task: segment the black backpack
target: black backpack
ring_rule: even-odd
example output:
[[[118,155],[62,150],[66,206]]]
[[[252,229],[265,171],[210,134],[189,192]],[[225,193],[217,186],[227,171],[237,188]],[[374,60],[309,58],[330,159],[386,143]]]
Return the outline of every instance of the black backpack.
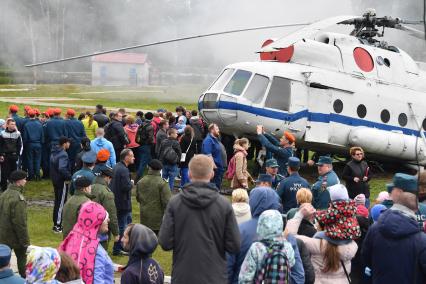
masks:
[[[178,163],[178,156],[175,150],[171,147],[167,147],[164,151],[163,157],[163,161],[167,164],[172,165],[174,165]]]
[[[135,142],[139,144],[153,144],[153,137],[150,137],[149,131],[150,133],[150,128],[154,128],[153,127],[151,124],[151,122],[143,122],[142,125],[139,126],[136,135]]]

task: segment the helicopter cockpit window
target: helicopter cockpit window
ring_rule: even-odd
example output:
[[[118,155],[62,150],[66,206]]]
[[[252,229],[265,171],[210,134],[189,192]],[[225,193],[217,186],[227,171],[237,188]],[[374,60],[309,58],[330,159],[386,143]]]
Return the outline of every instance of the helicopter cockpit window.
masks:
[[[274,77],[268,94],[265,103],[265,107],[277,109],[285,111],[289,111],[290,105],[290,96],[291,84],[291,80],[279,77]]]
[[[225,92],[238,96],[242,93],[250,78],[252,74],[251,72],[243,70],[237,70],[229,82],[226,86],[224,90]]]
[[[225,85],[228,81],[232,75],[234,71],[234,69],[225,69],[210,88],[212,90],[222,90]]]
[[[255,74],[243,96],[249,100],[254,103],[260,103],[262,100],[264,96],[266,90],[269,83],[269,78],[261,75]]]

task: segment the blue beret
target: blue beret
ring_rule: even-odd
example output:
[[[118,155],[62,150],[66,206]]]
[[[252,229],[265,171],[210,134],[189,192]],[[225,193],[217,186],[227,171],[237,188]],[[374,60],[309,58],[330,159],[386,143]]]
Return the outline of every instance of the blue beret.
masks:
[[[268,174],[260,174],[257,180],[256,179],[256,183],[264,182],[268,182],[272,184],[273,180],[272,176]]]
[[[1,244],[0,245],[0,268],[2,268],[6,266],[10,263],[11,255],[11,250],[7,245]]]
[[[402,173],[396,173],[393,178],[393,184],[392,184],[394,188],[398,188],[404,191],[405,192],[409,192],[415,194],[418,192],[418,181],[416,176],[414,176]]]
[[[325,164],[332,164],[332,158],[329,156],[320,156],[318,161],[317,165],[320,165],[318,166]]]
[[[97,154],[93,151],[87,151],[89,152],[85,152],[82,156],[82,161],[85,163],[91,164],[96,162],[97,156]]]
[[[265,167],[269,167],[274,168],[279,167],[279,166],[276,159],[272,158],[267,160],[266,159],[265,166]]]
[[[300,167],[300,162],[299,158],[295,157],[290,157],[288,160],[288,166],[294,168],[296,168]]]

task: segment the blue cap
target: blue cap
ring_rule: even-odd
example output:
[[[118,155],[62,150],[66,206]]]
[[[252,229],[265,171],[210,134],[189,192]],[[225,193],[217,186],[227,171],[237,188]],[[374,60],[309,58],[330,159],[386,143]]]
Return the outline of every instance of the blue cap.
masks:
[[[162,108],[161,108],[157,110],[158,113],[163,112],[161,113],[165,113],[168,111],[166,109]]]
[[[332,164],[332,158],[329,156],[320,156],[318,161],[317,164],[318,165],[328,164]]]
[[[272,158],[267,160],[266,159],[265,166],[266,167],[274,168],[279,167],[279,166],[276,159]]]
[[[93,151],[87,151],[89,152],[85,152],[82,156],[82,161],[85,163],[91,164],[96,162],[97,156],[97,154]]]
[[[273,183],[273,179],[271,175],[267,174],[260,174],[257,180],[256,179],[256,183],[264,182],[268,182],[272,184]]]
[[[299,158],[295,157],[290,157],[288,160],[288,166],[292,168],[299,168],[300,166],[300,162]]]
[[[404,191],[405,192],[409,192],[415,194],[418,192],[418,181],[416,176],[414,176],[402,173],[396,173],[393,178],[393,183],[389,185],[395,187],[393,188],[398,188]]]
[[[10,263],[11,255],[11,250],[9,246],[2,244],[0,244],[0,268],[2,268],[6,266]]]

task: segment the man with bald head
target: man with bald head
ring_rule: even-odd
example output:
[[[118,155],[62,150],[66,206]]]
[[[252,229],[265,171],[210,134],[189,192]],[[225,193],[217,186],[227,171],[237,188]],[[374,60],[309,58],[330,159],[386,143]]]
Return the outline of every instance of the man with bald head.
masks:
[[[189,163],[189,177],[191,182],[185,185],[181,193],[172,198],[168,204],[159,233],[159,243],[164,250],[173,250],[173,261],[172,278],[174,284],[185,283],[227,283],[226,259],[225,253],[238,253],[240,246],[240,236],[238,226],[230,202],[219,194],[215,186],[209,182],[214,175],[213,162],[209,156],[203,155],[195,155]]]

